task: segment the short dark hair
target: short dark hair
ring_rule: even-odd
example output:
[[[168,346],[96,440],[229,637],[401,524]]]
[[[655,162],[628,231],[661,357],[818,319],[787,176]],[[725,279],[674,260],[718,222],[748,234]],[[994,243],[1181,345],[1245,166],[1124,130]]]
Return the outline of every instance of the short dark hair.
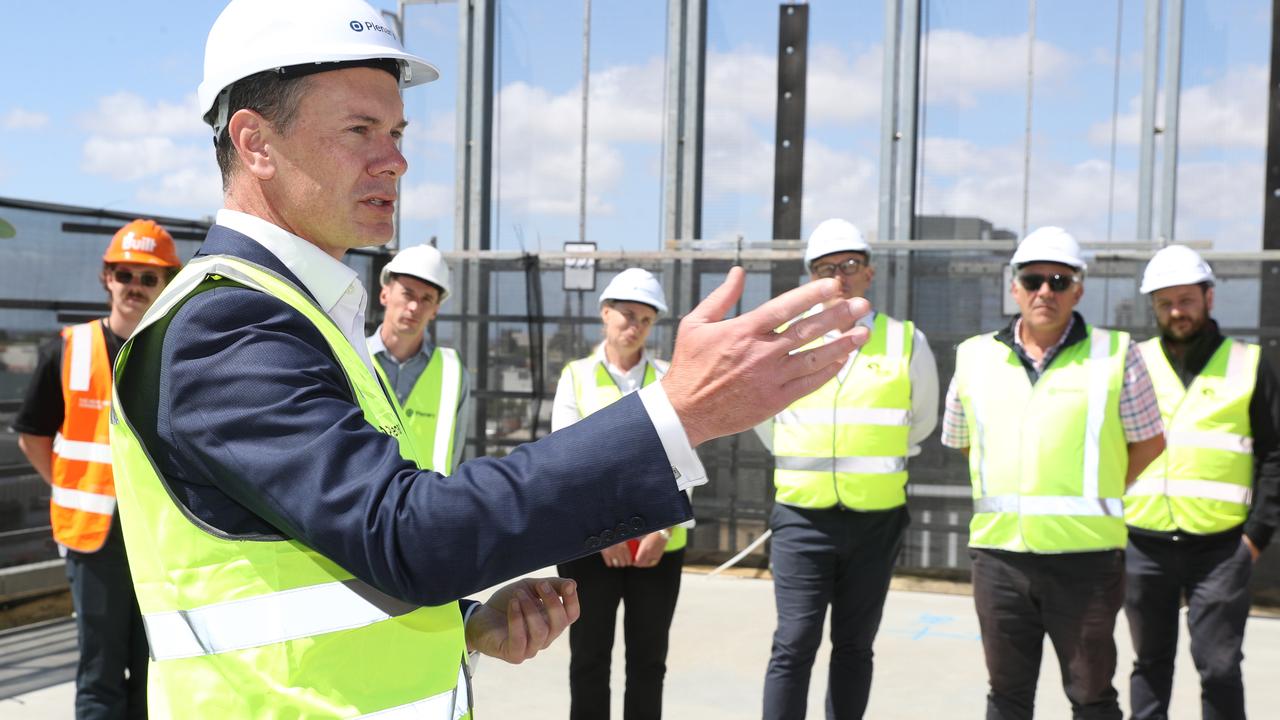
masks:
[[[279,132],[285,133],[296,116],[306,85],[308,75],[288,75],[272,70],[257,73],[235,82],[229,89],[227,120],[240,109],[249,109],[258,113]],[[236,166],[237,155],[228,130],[224,127],[214,141],[224,192]],[[204,120],[212,126],[217,117],[219,101],[215,101],[214,106],[205,116]]]

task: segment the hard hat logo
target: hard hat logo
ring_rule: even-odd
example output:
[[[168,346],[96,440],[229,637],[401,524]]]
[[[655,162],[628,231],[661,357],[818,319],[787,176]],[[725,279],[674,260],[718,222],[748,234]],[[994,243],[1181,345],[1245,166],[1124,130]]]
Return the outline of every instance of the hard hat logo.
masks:
[[[383,33],[398,41],[393,30],[385,26],[369,21],[362,22],[354,19],[350,24],[352,29],[357,32],[362,32],[366,30]]]
[[[122,249],[126,251],[141,251],[150,253],[154,253],[157,246],[156,242],[153,238],[145,236],[139,236],[130,231],[122,240]]]

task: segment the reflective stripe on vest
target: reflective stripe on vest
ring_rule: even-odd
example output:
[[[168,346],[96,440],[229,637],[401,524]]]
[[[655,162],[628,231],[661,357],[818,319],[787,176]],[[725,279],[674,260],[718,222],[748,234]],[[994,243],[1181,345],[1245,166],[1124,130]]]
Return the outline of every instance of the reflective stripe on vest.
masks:
[[[1126,539],[1122,496],[1128,459],[1127,445],[1119,415],[1119,396],[1123,386],[1125,358],[1129,342],[1127,334],[1087,327],[1085,340],[1061,349],[1033,386],[1012,350],[989,334],[965,340],[957,351],[956,387],[974,443],[969,456],[975,514],[971,523],[970,545],[1021,552],[1058,553],[1123,548]]]
[[[110,516],[114,512],[116,505],[116,498],[113,496],[98,494],[54,485],[51,489],[51,502],[63,508]]]
[[[400,404],[380,363],[375,358],[374,365],[388,395],[397,405],[406,429],[411,435],[417,448],[424,452],[429,448],[431,460],[430,469],[445,475],[452,473],[458,409],[461,397],[462,375],[461,362],[456,349],[436,347],[427,366],[415,382],[404,404]]]
[[[103,443],[67,440],[60,432],[55,435],[52,452],[66,459],[105,464],[109,465],[111,461],[111,453],[109,443]]]
[[[1241,525],[1247,518],[1252,498],[1254,467],[1253,442],[1249,408],[1255,390],[1260,352],[1258,346],[1225,338],[1190,384],[1185,385],[1171,365],[1158,337],[1140,344],[1166,429],[1166,449],[1141,474],[1125,495],[1126,519],[1131,526],[1161,532],[1183,531],[1195,534],[1214,534]]]
[[[110,531],[115,504],[115,496],[109,441],[109,416],[111,404],[111,371],[102,320],[64,328],[62,365],[60,375],[64,407],[63,422],[52,444],[52,471],[53,489],[50,502],[50,517],[54,538],[60,544],[77,552],[90,553],[100,549]]]
[[[569,375],[573,383],[575,398],[581,417],[585,417],[621,399],[623,394],[601,358],[603,351],[602,347],[593,355],[570,362],[562,372]],[[677,526],[670,529],[671,535],[666,544],[663,552],[673,552],[687,546],[687,527]],[[666,366],[646,359],[641,387],[645,387],[660,379],[666,372]]]
[[[192,295],[226,285],[262,291],[290,305],[318,328],[334,354],[368,423],[400,441],[401,454],[416,462],[416,451],[384,389],[340,331],[303,291],[267,270],[235,258],[214,256],[195,260],[166,288],[120,353],[117,365],[118,399],[110,443],[118,472],[121,522],[130,548],[130,569],[154,658],[149,670],[149,709],[151,718],[298,717],[425,718],[451,720],[468,717],[471,697],[465,674],[465,642],[458,603],[421,609],[388,597],[297,540],[225,538],[198,524],[176,503],[130,422],[131,385],[155,378],[130,375],[130,354],[153,358],[177,309]]]
[[[830,508],[838,505],[858,510],[882,510],[900,506],[906,503],[905,485],[911,414],[911,390],[909,370],[914,332],[913,323],[899,321],[881,313],[875,316],[870,340],[858,353],[848,370],[776,415],[773,428],[774,478],[777,502],[802,508]]]

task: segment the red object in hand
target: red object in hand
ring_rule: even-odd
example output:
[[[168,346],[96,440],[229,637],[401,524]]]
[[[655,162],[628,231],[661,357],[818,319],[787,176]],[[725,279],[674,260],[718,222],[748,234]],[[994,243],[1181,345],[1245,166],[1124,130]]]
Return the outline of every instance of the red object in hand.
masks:
[[[639,539],[629,539],[625,541],[630,551],[632,561],[634,561],[637,556],[640,543]]]

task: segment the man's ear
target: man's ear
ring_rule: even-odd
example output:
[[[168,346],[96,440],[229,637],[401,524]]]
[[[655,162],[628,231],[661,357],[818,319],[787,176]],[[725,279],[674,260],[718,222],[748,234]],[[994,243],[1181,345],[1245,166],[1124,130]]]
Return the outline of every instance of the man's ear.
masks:
[[[242,169],[257,179],[265,181],[273,178],[276,171],[276,164],[272,146],[275,134],[271,124],[257,112],[249,109],[240,109],[230,119],[228,125],[229,136],[235,148]]]

